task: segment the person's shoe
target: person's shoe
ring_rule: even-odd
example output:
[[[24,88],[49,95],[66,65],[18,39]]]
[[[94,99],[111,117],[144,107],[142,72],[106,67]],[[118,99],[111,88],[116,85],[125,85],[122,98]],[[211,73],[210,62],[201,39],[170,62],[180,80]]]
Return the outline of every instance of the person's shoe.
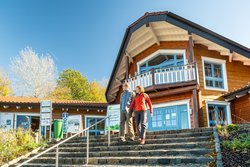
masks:
[[[126,139],[125,138],[121,138],[119,139],[123,142],[126,142]]]
[[[129,138],[130,141],[134,141],[134,138],[132,137]]]
[[[142,139],[140,142],[141,145],[144,145],[145,143],[145,139]]]

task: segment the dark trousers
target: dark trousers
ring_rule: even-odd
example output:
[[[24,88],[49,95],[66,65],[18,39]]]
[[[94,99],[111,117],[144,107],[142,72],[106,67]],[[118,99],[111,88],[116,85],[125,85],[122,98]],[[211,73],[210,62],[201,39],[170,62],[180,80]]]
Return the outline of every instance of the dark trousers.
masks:
[[[135,116],[136,128],[137,128],[138,134],[141,139],[145,139],[146,137],[146,129],[147,115],[147,111],[136,111],[134,112]]]

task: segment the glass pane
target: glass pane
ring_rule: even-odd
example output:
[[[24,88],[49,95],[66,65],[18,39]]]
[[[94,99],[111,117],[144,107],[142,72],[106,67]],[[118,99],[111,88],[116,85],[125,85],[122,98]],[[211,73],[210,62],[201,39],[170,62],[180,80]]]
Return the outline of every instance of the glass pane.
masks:
[[[166,126],[171,126],[171,121],[170,120],[166,120]]]
[[[212,77],[212,69],[211,64],[206,63],[204,64],[205,68],[205,76],[209,76]]]
[[[216,122],[215,107],[210,105],[209,107],[208,105],[209,118],[209,122],[210,126],[215,126]]]
[[[214,65],[214,77],[221,78],[222,78],[222,72],[221,65]]]
[[[19,115],[17,117],[17,128],[22,128],[28,130],[30,128],[31,122],[31,116]]]
[[[223,82],[221,81],[215,81],[215,87],[219,88],[223,88]]]
[[[159,126],[157,127],[162,127],[162,121],[158,121],[157,125]]]
[[[226,116],[225,107],[218,107],[218,120],[219,122],[224,124],[225,122],[226,124]]]
[[[179,60],[183,59],[183,55],[176,55],[176,59]]]
[[[176,120],[172,120],[172,125],[175,126],[176,126]]]
[[[152,127],[156,127],[156,122],[152,122]]]
[[[206,86],[213,87],[213,81],[211,80],[206,79]]]

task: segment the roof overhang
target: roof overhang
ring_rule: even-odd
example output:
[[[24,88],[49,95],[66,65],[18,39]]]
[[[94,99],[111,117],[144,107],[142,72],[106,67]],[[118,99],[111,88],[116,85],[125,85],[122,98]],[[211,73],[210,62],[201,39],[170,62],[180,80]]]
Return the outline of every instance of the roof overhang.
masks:
[[[244,87],[237,89],[222,96],[225,100],[226,101],[231,101],[245,96],[249,94],[250,94],[250,84],[249,84]]]
[[[237,43],[214,32],[199,25],[170,12],[155,12],[153,13],[147,13],[132,24],[127,28],[116,59],[114,67],[112,71],[105,95],[108,102],[112,102],[115,99],[121,85],[121,81],[125,79],[126,69],[126,62],[128,57],[129,62],[133,62],[133,58],[144,50],[151,46],[155,44],[159,45],[161,41],[188,41],[190,36],[192,37],[194,44],[201,44],[207,46],[209,50],[214,50],[219,52],[223,56],[228,56],[230,61],[241,61],[245,65],[250,65],[250,49]]]

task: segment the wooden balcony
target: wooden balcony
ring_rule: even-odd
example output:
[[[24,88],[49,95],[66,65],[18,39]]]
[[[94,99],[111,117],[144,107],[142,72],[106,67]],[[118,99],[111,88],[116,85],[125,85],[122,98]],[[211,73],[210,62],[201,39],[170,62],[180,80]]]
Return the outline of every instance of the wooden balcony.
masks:
[[[151,71],[147,72],[125,80],[125,82],[128,82],[131,88],[131,90],[135,90],[136,86],[140,85],[144,87],[147,91],[151,91],[159,89],[164,89],[172,87],[178,87],[192,85],[197,84],[196,68],[196,64],[194,63],[182,66],[177,66],[165,68],[157,69],[151,69]]]

